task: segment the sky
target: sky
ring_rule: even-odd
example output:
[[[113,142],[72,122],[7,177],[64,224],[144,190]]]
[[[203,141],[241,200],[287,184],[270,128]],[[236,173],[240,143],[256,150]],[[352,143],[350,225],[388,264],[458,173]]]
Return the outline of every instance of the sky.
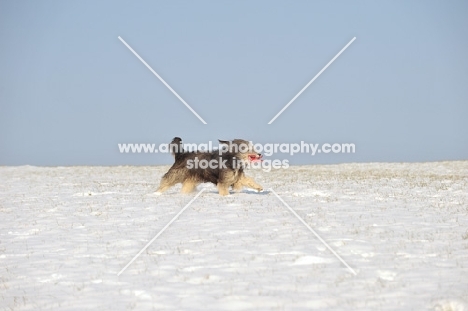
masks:
[[[97,1],[0,1],[0,165],[62,166],[67,165],[147,165],[170,164],[173,158],[167,154],[120,154],[118,143],[168,143],[177,135],[187,144],[240,138],[259,143],[354,143],[357,151],[352,154],[303,154],[287,157],[291,164],[320,164],[354,162],[418,162],[468,159],[468,18],[468,2],[464,1]],[[118,38],[120,35],[208,124],[203,124],[140,62]],[[270,120],[355,36],[355,41],[269,126]]]

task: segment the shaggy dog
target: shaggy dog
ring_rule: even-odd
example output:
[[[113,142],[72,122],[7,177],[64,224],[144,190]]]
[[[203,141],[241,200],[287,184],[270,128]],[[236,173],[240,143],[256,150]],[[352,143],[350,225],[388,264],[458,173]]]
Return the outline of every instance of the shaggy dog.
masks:
[[[162,178],[160,185],[156,193],[160,194],[176,184],[182,183],[182,193],[189,193],[195,190],[196,186],[201,183],[210,182],[217,185],[218,191],[220,195],[224,196],[229,194],[229,187],[238,192],[244,187],[252,188],[258,191],[262,191],[264,189],[252,179],[244,174],[244,169],[247,163],[261,161],[262,155],[256,152],[254,147],[250,142],[240,139],[236,139],[232,141],[225,141],[219,140],[223,147],[218,150],[206,152],[184,152],[181,138],[175,137],[169,147],[172,154],[174,156],[175,162],[169,170]]]

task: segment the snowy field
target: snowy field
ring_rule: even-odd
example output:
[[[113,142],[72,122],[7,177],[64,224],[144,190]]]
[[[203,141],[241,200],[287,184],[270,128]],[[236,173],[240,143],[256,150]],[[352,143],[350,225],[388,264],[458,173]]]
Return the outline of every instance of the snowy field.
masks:
[[[0,310],[160,310],[468,310],[468,161],[457,162],[386,164],[381,163],[301,166],[266,173],[258,170],[247,172],[266,188],[272,188],[358,273],[355,277],[271,192],[256,193],[251,190],[221,198],[212,184],[198,186],[206,189],[168,229],[118,277],[117,273],[196,195],[181,195],[179,185],[160,196],[152,195],[167,167],[0,167]]]

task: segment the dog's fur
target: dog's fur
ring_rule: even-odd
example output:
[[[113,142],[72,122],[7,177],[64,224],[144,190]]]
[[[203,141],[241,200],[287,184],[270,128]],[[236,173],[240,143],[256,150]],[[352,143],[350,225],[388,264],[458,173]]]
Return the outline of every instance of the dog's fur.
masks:
[[[163,176],[159,187],[156,193],[160,194],[176,184],[182,183],[182,193],[189,193],[194,191],[197,185],[201,183],[210,182],[217,185],[218,191],[220,195],[229,195],[229,186],[236,192],[241,191],[243,187],[248,187],[259,191],[264,189],[251,178],[246,176],[244,172],[244,164],[251,161],[261,161],[262,155],[256,152],[253,146],[250,142],[240,139],[236,139],[232,141],[219,141],[224,147],[221,152],[218,150],[207,152],[184,152],[181,138],[175,137],[169,147],[172,154],[174,156],[175,162],[166,174]],[[203,169],[199,167],[188,168],[189,159],[193,161],[197,158],[200,160],[215,161],[219,164],[224,161],[226,168],[220,165],[216,168],[209,168]],[[235,161],[241,165],[232,165]],[[246,150],[241,149],[243,145]]]

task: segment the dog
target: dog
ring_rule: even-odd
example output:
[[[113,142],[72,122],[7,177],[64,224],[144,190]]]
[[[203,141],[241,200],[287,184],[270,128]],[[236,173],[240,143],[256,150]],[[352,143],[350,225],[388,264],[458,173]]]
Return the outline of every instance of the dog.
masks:
[[[176,136],[169,145],[169,149],[174,158],[174,164],[162,178],[160,185],[156,192],[157,195],[161,194],[178,183],[182,183],[182,193],[192,193],[200,183],[210,182],[216,185],[219,193],[222,196],[229,195],[229,188],[232,187],[233,191],[237,192],[241,191],[243,187],[248,187],[257,190],[259,193],[264,188],[251,178],[246,176],[244,172],[245,167],[250,163],[262,161],[262,155],[256,152],[254,146],[250,142],[240,139],[235,139],[231,141],[227,141],[219,140],[222,148],[218,150],[203,152],[191,151],[193,152],[185,152],[183,148],[182,139]]]

